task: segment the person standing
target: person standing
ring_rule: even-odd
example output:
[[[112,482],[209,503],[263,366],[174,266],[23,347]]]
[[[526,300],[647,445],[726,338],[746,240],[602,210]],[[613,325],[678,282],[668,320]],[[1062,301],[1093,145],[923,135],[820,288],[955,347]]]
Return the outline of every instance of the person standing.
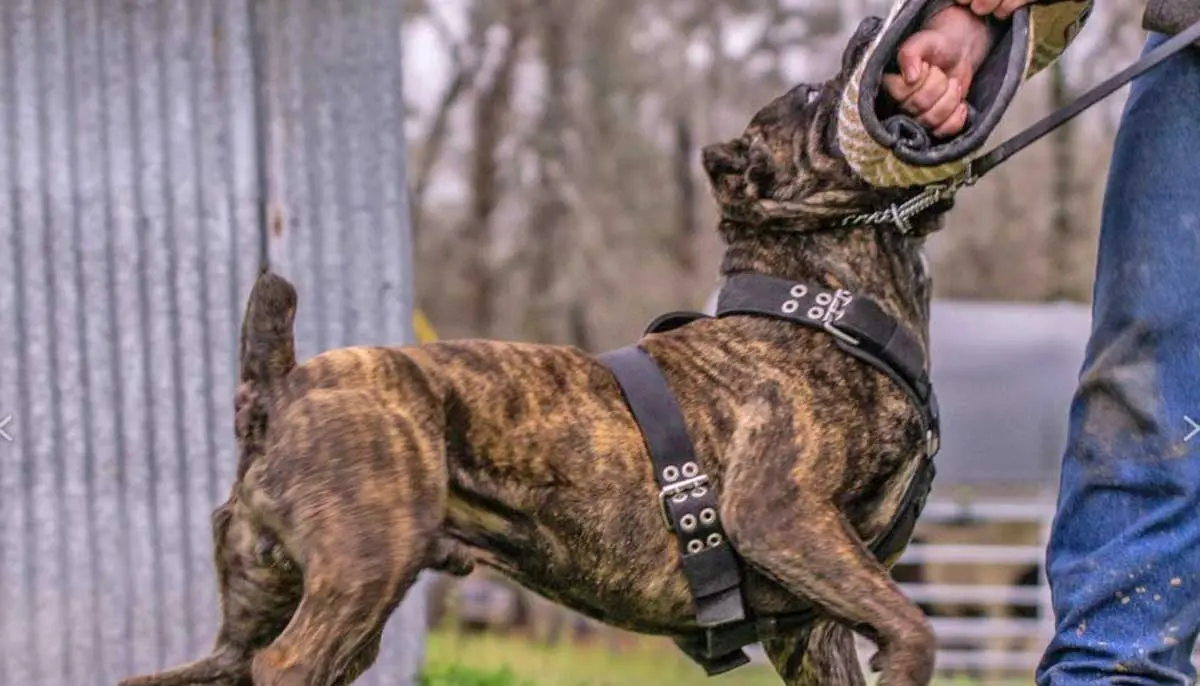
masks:
[[[1197,683],[1191,655],[1200,627],[1200,48],[1184,50],[1133,82],[1119,125],[1104,194],[1092,309],[1092,330],[1071,408],[1057,504],[1047,551],[1047,571],[1053,598],[1056,630],[1035,673],[1038,686],[1189,686]],[[885,78],[884,88],[906,110],[936,135],[951,136],[963,129],[963,91],[989,48],[984,16],[1004,18],[1033,0],[957,0],[957,4],[941,10],[899,48],[900,74]],[[1163,34],[1150,33],[1144,46],[1147,52],[1167,39]]]

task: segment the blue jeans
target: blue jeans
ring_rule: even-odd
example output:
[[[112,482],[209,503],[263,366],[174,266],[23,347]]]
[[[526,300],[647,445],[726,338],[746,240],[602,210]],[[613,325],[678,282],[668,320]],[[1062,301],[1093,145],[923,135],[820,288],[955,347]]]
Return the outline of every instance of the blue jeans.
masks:
[[[1094,298],[1092,331],[1070,412],[1068,441],[1063,460],[1058,504],[1047,552],[1047,567],[1057,628],[1037,671],[1038,686],[1196,684],[1190,654],[1200,629],[1200,432],[1195,429],[1200,420],[1200,50],[1188,48],[1134,82],[1117,135],[1104,200]],[[1147,50],[1166,39],[1151,33]]]

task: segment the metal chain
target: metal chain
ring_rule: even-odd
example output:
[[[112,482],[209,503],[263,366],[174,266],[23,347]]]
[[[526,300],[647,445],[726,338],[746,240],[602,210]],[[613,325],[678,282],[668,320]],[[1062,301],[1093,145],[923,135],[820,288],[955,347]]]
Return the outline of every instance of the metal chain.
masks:
[[[869,213],[857,214],[844,218],[841,222],[842,226],[854,226],[883,224],[895,226],[904,236],[913,232],[911,220],[941,202],[952,199],[960,188],[973,185],[977,179],[969,165],[962,174],[947,183],[928,185],[914,196],[900,203],[895,203],[884,209]]]

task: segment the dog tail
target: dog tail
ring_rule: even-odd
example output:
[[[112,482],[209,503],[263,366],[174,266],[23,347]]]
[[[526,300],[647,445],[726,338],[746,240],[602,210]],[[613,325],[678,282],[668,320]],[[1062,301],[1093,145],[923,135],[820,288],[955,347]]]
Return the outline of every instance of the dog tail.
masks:
[[[240,382],[235,403],[235,432],[239,446],[239,480],[255,457],[263,455],[268,413],[268,402],[273,386],[296,366],[293,323],[298,298],[294,286],[284,278],[264,268],[260,272],[251,290],[243,317],[239,350]]]
[[[260,272],[250,292],[242,323],[239,357],[241,382],[257,385],[268,385],[286,375],[296,364],[293,325],[297,302],[297,294],[293,285],[282,277],[264,268]]]

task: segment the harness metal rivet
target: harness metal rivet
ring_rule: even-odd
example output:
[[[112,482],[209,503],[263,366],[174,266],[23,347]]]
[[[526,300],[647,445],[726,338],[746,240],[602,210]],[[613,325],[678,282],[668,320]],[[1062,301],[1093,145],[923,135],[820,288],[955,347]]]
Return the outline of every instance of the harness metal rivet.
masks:
[[[700,521],[705,524],[711,524],[716,518],[716,511],[712,508],[705,508],[700,515]]]
[[[720,533],[712,533],[707,537],[707,542],[710,547],[717,547],[722,543],[723,539]]]
[[[781,309],[783,313],[787,314],[791,314],[795,312],[799,307],[799,303],[794,300],[789,300],[784,302]]]
[[[688,478],[694,478],[698,473],[698,465],[694,462],[688,462],[683,465],[682,470],[683,475]]]
[[[702,497],[707,494],[707,487],[699,486],[692,489],[692,498],[697,499]]]
[[[824,293],[819,293],[816,297],[816,302],[820,305],[824,306],[830,304],[834,298],[828,293],[822,292]]]
[[[696,517],[691,514],[687,514],[680,518],[680,525],[683,530],[689,532],[696,528]]]
[[[790,291],[790,295],[794,298],[798,299],[806,296],[808,291],[807,287],[803,284],[796,284]]]
[[[679,469],[673,465],[671,465],[664,468],[662,475],[664,479],[669,482],[675,482],[679,477]]]
[[[687,545],[688,552],[694,554],[700,552],[704,547],[704,543],[699,539],[690,539]]]
[[[808,310],[807,315],[810,319],[819,320],[824,317],[825,312],[822,308],[814,306]]]
[[[676,503],[682,503],[686,501],[688,497],[687,492],[680,492],[672,497],[672,501]]]

